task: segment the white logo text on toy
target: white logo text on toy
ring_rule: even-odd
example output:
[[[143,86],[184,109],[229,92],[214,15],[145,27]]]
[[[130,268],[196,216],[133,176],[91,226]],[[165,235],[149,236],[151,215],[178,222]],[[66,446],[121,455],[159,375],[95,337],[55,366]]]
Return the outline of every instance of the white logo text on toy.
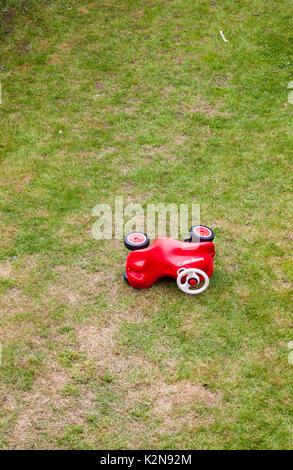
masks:
[[[196,257],[198,258],[193,258],[186,260],[182,262],[178,262],[178,266],[181,266],[186,265],[191,263],[200,261],[204,261],[204,258],[202,257]]]

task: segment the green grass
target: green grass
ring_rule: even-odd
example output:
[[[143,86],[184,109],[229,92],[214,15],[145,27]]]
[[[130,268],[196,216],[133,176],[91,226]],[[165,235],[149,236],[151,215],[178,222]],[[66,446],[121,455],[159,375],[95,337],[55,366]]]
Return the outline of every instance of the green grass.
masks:
[[[24,12],[15,2],[0,2],[0,81],[2,86],[0,159],[1,163],[0,321],[2,352],[1,378],[0,441],[2,448],[29,448],[292,449],[292,397],[293,368],[288,362],[287,344],[292,338],[292,120],[293,106],[287,103],[287,83],[293,79],[292,10],[284,0],[272,1],[125,0],[121,1],[57,0],[53,2],[28,2]],[[209,290],[196,298],[182,294],[174,282],[162,281],[147,290],[134,291],[122,281],[126,253],[122,241],[96,241],[92,236],[92,207],[101,202],[114,206],[114,196],[123,196],[125,203],[200,203],[202,223],[215,228],[216,259]],[[222,41],[218,30],[223,30],[229,42]]]

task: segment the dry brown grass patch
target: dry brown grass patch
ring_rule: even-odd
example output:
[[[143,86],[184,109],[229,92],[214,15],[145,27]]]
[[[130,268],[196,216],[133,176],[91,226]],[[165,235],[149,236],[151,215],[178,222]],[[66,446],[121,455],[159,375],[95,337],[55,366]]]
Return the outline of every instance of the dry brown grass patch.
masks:
[[[162,384],[156,387],[153,392],[155,397],[154,406],[154,411],[159,414],[165,415],[171,411],[173,407],[178,407],[193,401],[200,401],[206,403],[207,405],[214,406],[217,401],[217,395],[213,392],[200,385],[195,384],[188,381],[181,381],[173,384]]]
[[[160,434],[171,431],[174,432],[184,427],[192,428],[197,421],[210,421],[210,416],[201,417],[197,416],[195,412],[191,411],[187,413],[182,414],[182,410],[197,404],[210,408],[219,405],[220,401],[220,395],[202,385],[193,383],[187,380],[183,380],[170,384],[163,382],[159,385],[156,384],[146,385],[138,390],[133,390],[129,393],[127,401],[132,407],[142,402],[152,402],[153,406],[152,413],[161,420],[161,424],[158,429]]]
[[[114,374],[127,373],[131,372],[135,368],[145,368],[148,363],[143,358],[135,356],[125,356],[119,353],[116,347],[115,336],[117,329],[115,324],[113,324],[100,328],[90,325],[85,326],[78,331],[77,338],[80,350],[86,353],[89,358],[94,358],[101,367],[104,368]]]
[[[52,364],[50,369],[47,373],[36,380],[32,389],[22,394],[17,401],[9,399],[6,406],[10,406],[11,411],[18,412],[18,416],[13,429],[8,438],[9,447],[18,449],[27,448],[33,443],[37,444],[39,449],[42,439],[42,435],[47,433],[54,434],[61,433],[67,426],[78,425],[82,425],[85,421],[86,414],[90,411],[95,397],[92,393],[83,395],[82,400],[69,397],[64,398],[61,392],[62,388],[70,381],[69,377],[65,371],[60,369],[56,364]]]
[[[0,263],[0,277],[6,279],[10,277],[12,272],[12,267],[11,262],[8,261]]]

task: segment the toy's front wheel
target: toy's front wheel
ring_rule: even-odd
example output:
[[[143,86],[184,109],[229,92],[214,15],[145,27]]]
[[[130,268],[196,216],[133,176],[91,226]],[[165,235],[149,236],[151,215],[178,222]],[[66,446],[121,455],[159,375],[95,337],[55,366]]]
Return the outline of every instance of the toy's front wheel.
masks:
[[[124,239],[124,244],[126,248],[132,251],[143,249],[149,246],[150,241],[148,236],[146,233],[140,232],[132,232],[128,234],[127,234]]]
[[[212,242],[214,238],[214,234],[213,230],[209,227],[201,225],[196,225],[191,227],[189,231],[191,233],[190,234],[189,238],[184,241],[195,242]]]

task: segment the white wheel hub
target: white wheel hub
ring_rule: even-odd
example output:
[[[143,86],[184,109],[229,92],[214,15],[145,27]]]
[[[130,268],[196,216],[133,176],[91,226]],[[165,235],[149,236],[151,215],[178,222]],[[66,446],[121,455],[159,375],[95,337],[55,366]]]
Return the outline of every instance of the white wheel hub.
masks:
[[[177,284],[180,289],[184,292],[190,294],[198,294],[206,290],[209,284],[209,278],[205,272],[199,269],[195,268],[180,268],[177,272]],[[204,284],[198,288],[194,288],[200,283],[200,279],[198,275],[201,275],[204,279]],[[191,280],[196,280],[196,283],[191,284]],[[182,283],[182,279],[187,278]]]

